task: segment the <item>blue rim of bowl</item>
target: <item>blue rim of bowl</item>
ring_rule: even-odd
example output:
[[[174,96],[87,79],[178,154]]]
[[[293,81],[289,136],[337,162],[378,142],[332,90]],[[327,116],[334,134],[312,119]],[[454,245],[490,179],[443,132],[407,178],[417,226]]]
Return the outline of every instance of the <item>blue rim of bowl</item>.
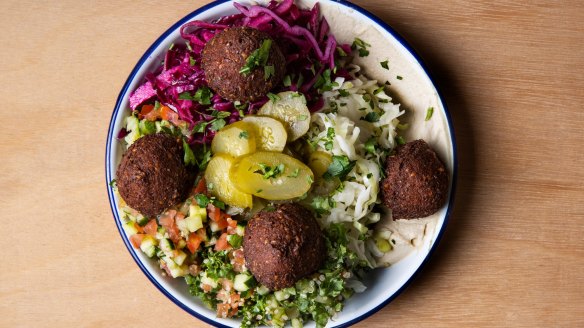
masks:
[[[138,257],[124,231],[121,222],[115,202],[115,196],[111,187],[112,175],[110,171],[111,143],[115,140],[114,133],[115,119],[121,108],[122,99],[138,71],[151,54],[168,35],[196,16],[212,8],[232,0],[217,0],[203,6],[187,15],[174,24],[161,35],[145,52],[131,72],[118,97],[110,121],[106,143],[105,169],[106,173],[106,185],[110,206],[119,232],[129,253],[142,271],[147,277],[165,296],[182,309],[205,323],[218,327],[231,328],[212,319],[205,317],[187,306],[166,290],[150,273]],[[429,260],[436,249],[443,235],[452,212],[457,181],[458,163],[456,142],[452,119],[441,92],[435,83],[429,70],[421,58],[405,39],[384,21],[368,11],[350,2],[342,0],[330,0],[336,3],[352,9],[362,14],[387,32],[399,42],[416,60],[420,65],[436,90],[447,120],[453,153],[453,170],[449,201],[443,224],[429,252],[416,270],[400,288],[385,300],[369,311],[351,320],[333,327],[336,328],[348,327],[369,317],[380,310],[392,301],[404,291],[419,274]]]

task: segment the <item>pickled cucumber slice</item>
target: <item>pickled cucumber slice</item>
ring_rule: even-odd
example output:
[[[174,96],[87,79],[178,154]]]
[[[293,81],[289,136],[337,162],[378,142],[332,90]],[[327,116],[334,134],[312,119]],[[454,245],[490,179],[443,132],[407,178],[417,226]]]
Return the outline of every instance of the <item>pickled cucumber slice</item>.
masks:
[[[265,116],[247,116],[242,120],[253,125],[256,138],[256,146],[258,150],[282,152],[286,145],[287,137],[287,133],[282,123],[279,121],[273,118]]]
[[[308,132],[310,124],[310,113],[306,105],[306,100],[304,96],[297,92],[288,91],[277,94],[277,101],[270,100],[258,111],[258,115],[268,116],[278,120],[284,124],[289,142],[296,140]]]
[[[296,198],[305,194],[310,188],[314,180],[314,175],[310,168],[298,160],[290,156],[281,153],[260,151],[252,154],[247,155],[237,158],[230,171],[229,176],[232,182],[241,192],[254,195],[269,200],[286,200]]]
[[[211,149],[214,154],[227,154],[236,157],[251,153],[256,150],[256,139],[257,139],[254,125],[243,121],[239,121],[228,125],[219,131],[217,133],[213,139]]]
[[[226,154],[216,154],[210,161],[205,172],[205,179],[207,183],[209,193],[225,203],[232,206],[243,208],[251,208],[253,199],[251,194],[243,192],[236,188],[230,179],[230,170],[235,162],[235,158]]]

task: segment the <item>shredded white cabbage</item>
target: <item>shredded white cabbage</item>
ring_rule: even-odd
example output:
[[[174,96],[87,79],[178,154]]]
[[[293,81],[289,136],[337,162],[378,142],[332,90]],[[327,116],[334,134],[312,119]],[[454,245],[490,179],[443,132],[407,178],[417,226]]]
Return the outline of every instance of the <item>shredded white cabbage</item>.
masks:
[[[361,75],[350,81],[338,78],[334,81],[339,85],[324,93],[325,105],[321,112],[313,114],[311,120],[311,128],[307,134],[307,140],[316,150],[326,152],[333,156],[346,156],[350,161],[354,161],[354,166],[335,190],[327,195],[333,205],[321,214],[320,221],[325,226],[334,223],[344,222],[349,228],[350,247],[359,255],[360,259],[366,262],[373,268],[376,264],[374,255],[378,255],[379,251],[372,240],[372,233],[367,226],[380,220],[380,214],[372,212],[374,205],[380,202],[378,198],[379,184],[382,178],[381,162],[395,146],[396,128],[399,123],[397,118],[403,114],[398,104],[393,104],[384,87],[375,80],[369,80]],[[354,76],[361,69],[357,66],[352,64],[351,69]],[[307,201],[323,195],[309,195]]]

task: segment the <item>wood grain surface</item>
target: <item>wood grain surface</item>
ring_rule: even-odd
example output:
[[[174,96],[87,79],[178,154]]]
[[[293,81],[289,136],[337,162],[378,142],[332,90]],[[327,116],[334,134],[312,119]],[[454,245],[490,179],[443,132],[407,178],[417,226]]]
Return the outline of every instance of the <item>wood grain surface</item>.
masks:
[[[401,296],[358,327],[584,327],[584,1],[421,1],[383,0],[379,1],[354,1],[389,23],[417,49],[443,91],[454,121],[460,161],[458,192],[455,209],[443,240],[431,261]],[[139,270],[124,247],[110,212],[105,186],[104,157],[107,128],[118,92],[141,54],[165,29],[206,1],[29,1],[1,0],[0,41],[0,217],[4,223],[0,233],[0,327],[205,327],[162,295]]]

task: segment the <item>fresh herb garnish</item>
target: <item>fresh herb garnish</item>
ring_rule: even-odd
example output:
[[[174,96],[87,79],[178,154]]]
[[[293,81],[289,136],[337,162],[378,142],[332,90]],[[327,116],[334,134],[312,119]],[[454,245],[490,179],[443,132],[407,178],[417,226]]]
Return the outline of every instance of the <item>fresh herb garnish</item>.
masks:
[[[433,115],[434,109],[433,107],[429,107],[427,110],[426,117],[425,116],[425,121],[429,121],[432,117]]]
[[[287,87],[290,87],[291,85],[292,84],[290,75],[286,75],[283,80],[283,85]]]
[[[347,97],[351,94],[349,92],[343,89],[339,89],[338,91],[340,96],[343,97]]]
[[[196,194],[194,197],[199,207],[203,208],[207,207],[208,204],[211,204],[218,208],[222,209],[223,211],[225,208],[225,203],[213,197],[210,198],[204,194]]]
[[[299,174],[299,169],[297,168],[287,177],[292,178],[297,178]]]
[[[280,100],[281,98],[277,95],[272,93],[268,93],[267,96],[271,101],[275,103],[276,102]]]
[[[359,38],[355,38],[355,39],[351,46],[352,50],[358,50],[358,52],[360,57],[365,57],[369,55],[369,50],[367,50],[367,47],[371,47],[372,46]]]
[[[196,165],[196,159],[194,154],[188,143],[183,139],[182,141],[184,152],[184,161],[185,165]]]
[[[373,122],[378,122],[380,119],[380,115],[376,112],[370,112],[366,114],[366,116],[361,118],[361,120],[364,120],[368,122],[375,123]]]
[[[333,154],[332,158],[332,162],[329,166],[327,170],[323,175],[325,179],[329,180],[337,176],[340,180],[344,180],[347,175],[351,172],[355,165],[357,161],[352,161],[345,155],[338,156]]]
[[[403,80],[403,77],[398,75],[398,76],[395,77],[399,80]]]
[[[405,139],[401,136],[399,135],[395,137],[395,141],[396,141],[398,145],[405,145],[406,143]]]
[[[223,128],[226,124],[226,121],[223,119],[216,119],[212,121],[211,120],[211,124],[210,129],[213,131],[218,131]]]
[[[239,73],[247,76],[251,73],[253,69],[260,67],[264,67],[264,78],[267,80],[269,76],[274,74],[274,69],[273,65],[267,65],[267,62],[269,55],[272,43],[272,39],[265,39],[262,43],[260,47],[252,52],[252,54],[247,58],[246,63],[240,70]]]
[[[317,196],[312,199],[311,206],[316,213],[320,215],[322,215],[329,214],[331,209],[335,207],[336,205],[335,201],[330,197]]]
[[[242,131],[241,133],[240,131],[239,138],[242,139],[249,139],[249,135],[248,131]]]
[[[326,69],[322,74],[318,75],[317,80],[314,85],[315,88],[321,93],[327,91],[331,91],[334,87],[338,87],[339,85],[337,82],[331,81],[331,73],[330,69]]]
[[[253,172],[262,175],[263,180],[264,179],[270,179],[277,178],[283,173],[285,169],[285,165],[283,164],[282,163],[274,167],[272,167],[264,163],[260,163],[257,165],[261,168],[260,169]]]
[[[189,100],[196,101],[202,105],[210,105],[213,94],[209,88],[207,87],[200,87],[195,93],[193,96],[190,92],[184,92],[180,94],[178,98],[181,100]]]
[[[386,61],[380,62],[380,64],[384,69],[389,70],[388,64],[388,60],[384,60]]]
[[[376,147],[375,146],[377,143],[377,138],[375,137],[370,137],[366,142],[364,145],[364,148],[368,154],[369,153],[375,155],[376,151]]]
[[[298,121],[304,121],[308,119],[308,116],[306,115],[298,115],[297,117]]]
[[[324,144],[326,150],[329,151],[333,149],[334,142],[335,132],[334,128],[330,127],[327,130],[327,136],[326,140]]]

